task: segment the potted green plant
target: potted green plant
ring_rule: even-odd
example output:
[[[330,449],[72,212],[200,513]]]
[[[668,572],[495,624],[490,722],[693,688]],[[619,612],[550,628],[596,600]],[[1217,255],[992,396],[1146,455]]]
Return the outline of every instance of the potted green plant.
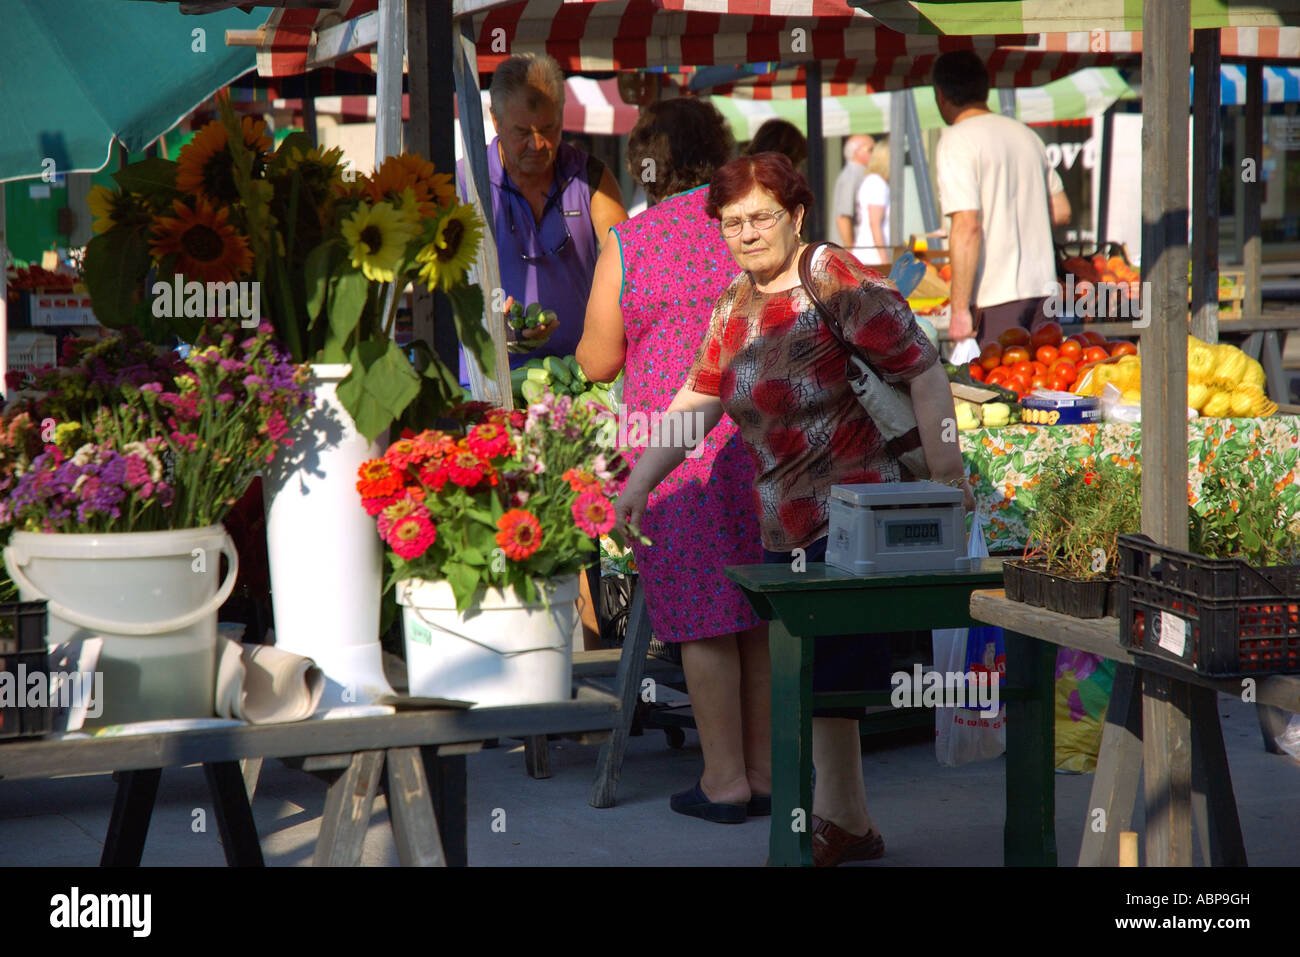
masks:
[[[1028,541],[1021,561],[1005,563],[1007,593],[1010,598],[1082,618],[1102,617],[1115,608],[1114,587],[1118,556],[1117,536],[1140,530],[1141,500],[1140,469],[1103,461],[1084,465],[1063,455],[1044,463],[1035,493],[1035,509],[1030,515]]]
[[[462,699],[493,705],[569,699],[572,634],[579,573],[595,556],[598,538],[614,531],[613,499],[626,465],[603,437],[614,415],[595,400],[583,403],[548,392],[525,412],[491,408],[482,402],[455,409],[456,428],[408,434],[360,469],[357,490],[367,513],[374,515],[392,565],[391,581],[403,610],[411,694]]]

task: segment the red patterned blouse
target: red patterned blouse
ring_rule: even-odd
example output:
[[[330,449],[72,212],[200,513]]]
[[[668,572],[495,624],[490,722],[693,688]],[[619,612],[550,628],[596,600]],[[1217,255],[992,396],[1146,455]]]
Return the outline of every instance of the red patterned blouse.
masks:
[[[850,389],[846,377],[846,353],[828,329],[801,286],[768,295],[757,290],[747,271],[731,282],[714,307],[709,330],[685,381],[693,391],[720,397],[724,410],[737,424],[756,465],[755,490],[763,547],[774,552],[806,547],[827,534],[831,485],[901,480],[900,463],[884,449],[883,438]],[[908,382],[938,361],[937,351],[918,326],[905,300],[884,280],[844,250],[823,246],[813,262],[812,275],[818,294],[839,319],[843,332],[886,382]]]

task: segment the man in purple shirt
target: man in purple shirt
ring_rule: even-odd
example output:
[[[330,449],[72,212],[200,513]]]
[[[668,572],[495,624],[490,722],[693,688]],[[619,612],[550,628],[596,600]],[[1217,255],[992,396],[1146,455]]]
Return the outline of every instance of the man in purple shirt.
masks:
[[[501,284],[507,296],[526,304],[536,302],[558,314],[558,321],[525,335],[536,347],[528,353],[511,355],[512,367],[541,356],[573,354],[581,335],[596,259],[610,227],[628,219],[615,175],[600,161],[560,141],[565,95],[564,77],[557,63],[550,56],[524,55],[509,58],[496,68],[490,89],[491,113],[498,135],[488,147],[488,165]]]

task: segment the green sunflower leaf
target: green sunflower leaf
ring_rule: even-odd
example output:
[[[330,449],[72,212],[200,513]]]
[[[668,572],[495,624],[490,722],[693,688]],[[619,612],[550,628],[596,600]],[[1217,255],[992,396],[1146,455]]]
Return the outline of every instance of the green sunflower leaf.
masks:
[[[380,341],[363,341],[351,350],[348,361],[353,365],[350,373],[340,384],[337,392],[340,401],[352,417],[360,434],[373,441],[398,418],[420,392],[420,379],[400,347],[390,340]]]
[[[123,191],[153,196],[163,195],[175,192],[178,163],[157,156],[136,162],[112,174],[114,180]]]
[[[142,282],[151,261],[148,244],[143,233],[118,226],[90,240],[86,251],[83,272],[96,317],[107,328],[121,328],[132,324],[133,314],[143,286]]]
[[[333,243],[325,242],[312,249],[305,260],[304,277],[306,292],[306,307],[309,318],[313,324],[320,314],[326,300],[329,289],[329,280],[335,247]]]
[[[365,306],[370,282],[360,270],[352,269],[342,273],[329,291],[328,315],[331,339],[340,346],[344,345],[357,327]]]
[[[452,288],[447,294],[452,304],[454,321],[459,341],[476,360],[487,377],[491,378],[494,373],[494,351],[491,337],[484,325],[484,298],[481,288],[477,285],[460,284]]]

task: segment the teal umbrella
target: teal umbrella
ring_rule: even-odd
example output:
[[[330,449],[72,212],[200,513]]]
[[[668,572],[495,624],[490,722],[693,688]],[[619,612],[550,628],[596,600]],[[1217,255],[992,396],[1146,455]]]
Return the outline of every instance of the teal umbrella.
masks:
[[[3,0],[0,33],[0,181],[52,174],[97,171],[108,162],[114,136],[132,151],[139,151],[173,126],[211,94],[256,66],[254,49],[225,47],[225,30],[255,28],[263,22],[266,12],[247,14],[237,9],[202,15],[183,15],[176,5],[113,0]]]

